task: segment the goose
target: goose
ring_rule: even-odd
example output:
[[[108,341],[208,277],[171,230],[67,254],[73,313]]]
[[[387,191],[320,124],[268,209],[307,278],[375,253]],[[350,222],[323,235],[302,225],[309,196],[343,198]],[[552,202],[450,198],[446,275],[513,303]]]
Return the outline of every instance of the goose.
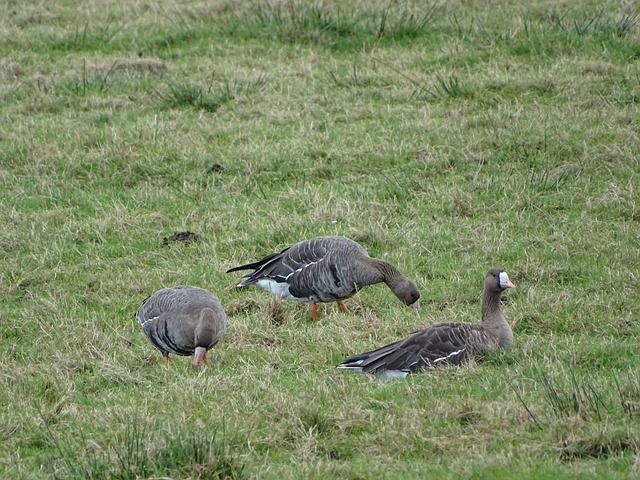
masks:
[[[370,257],[364,247],[350,239],[338,236],[323,236],[299,242],[279,252],[268,255],[258,261],[229,269],[227,273],[243,270],[253,270],[243,276],[239,287],[255,284],[274,295],[285,299],[308,303],[311,317],[314,321],[318,321],[317,302],[337,302],[340,311],[344,312],[348,311],[344,301],[357,293],[362,287],[384,282],[403,303],[417,309],[420,295],[414,283],[402,275],[399,270],[387,262]]]
[[[227,317],[218,299],[210,292],[201,288],[184,285],[161,289],[157,291],[143,301],[135,315],[142,329],[151,343],[162,353],[164,363],[168,365],[170,353],[184,356],[194,355],[193,365],[198,366],[202,361],[207,362],[207,353],[220,339],[223,335],[227,324]]]
[[[502,315],[500,305],[502,291],[515,287],[504,270],[492,268],[485,277],[481,311],[481,323],[475,324],[458,322],[437,324],[425,329],[416,331],[406,338],[366,353],[351,356],[338,365],[338,369],[349,370],[373,374],[385,378],[404,377],[426,367],[434,367],[441,364],[463,364],[470,358],[498,348],[511,347],[513,340],[512,330]]]

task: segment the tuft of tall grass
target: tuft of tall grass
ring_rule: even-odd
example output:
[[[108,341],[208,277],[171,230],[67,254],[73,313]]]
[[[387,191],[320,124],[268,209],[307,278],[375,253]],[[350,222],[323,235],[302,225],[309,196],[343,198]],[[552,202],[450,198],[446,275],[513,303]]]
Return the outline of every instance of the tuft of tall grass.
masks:
[[[165,105],[170,108],[194,108],[214,113],[222,106],[241,96],[248,96],[264,89],[268,81],[268,76],[263,74],[254,79],[231,79],[221,82],[214,82],[213,75],[205,85],[195,84],[187,81],[165,80],[167,91],[154,90],[155,95]]]
[[[214,426],[207,428],[188,429],[183,427],[173,430],[159,424],[144,424],[135,421],[125,426],[123,437],[119,442],[106,446],[88,442],[81,430],[78,436],[80,445],[57,438],[50,429],[49,437],[54,446],[55,453],[47,464],[54,479],[107,479],[130,480],[153,477],[186,478],[197,478],[205,480],[234,479],[244,478],[245,465],[240,457],[241,443],[238,437],[229,435],[224,426]]]
[[[574,33],[579,36],[593,36],[601,34],[613,33],[617,36],[623,38],[634,31],[640,19],[638,11],[622,12],[620,18],[617,19],[606,16],[604,8],[594,13],[571,17],[569,14],[572,13],[569,8],[563,13],[556,11],[551,12],[550,20],[552,27],[568,33]]]
[[[378,14],[374,13],[371,17],[372,28],[378,38],[390,38],[394,39],[409,38],[416,38],[425,35],[432,29],[435,22],[443,9],[438,0],[436,0],[424,11],[416,11],[405,7],[401,11],[397,5],[392,6],[388,5],[382,8]]]
[[[302,42],[309,41],[320,43],[353,36],[358,32],[358,21],[348,12],[339,8],[332,9],[324,4],[316,4],[300,1],[290,0],[286,2],[260,2],[252,10],[252,15],[239,21],[249,26],[248,31],[258,29],[267,34],[272,34],[281,40]]]
[[[443,8],[439,1],[435,1],[425,9],[413,8],[403,5],[389,4],[378,9],[346,8],[340,4],[315,3],[298,0],[275,1],[261,1],[254,5],[248,15],[239,16],[229,21],[229,31],[240,32],[251,37],[258,35],[276,38],[281,41],[319,44],[338,49],[347,48],[359,48],[364,45],[370,45],[383,40],[413,39],[427,35],[434,30],[434,25],[439,18]]]
[[[75,25],[72,33],[50,43],[48,47],[55,51],[70,52],[104,52],[116,49],[118,44],[113,40],[126,28],[124,23],[114,24],[113,20],[103,25],[92,25],[87,20],[83,25],[79,24]]]
[[[613,416],[623,415],[631,417],[636,414],[640,389],[637,381],[630,371],[627,375],[626,381],[623,385],[617,376],[613,376],[613,385],[603,385],[593,380],[585,373],[579,378],[573,369],[569,371],[568,379],[563,380],[551,375],[548,371],[541,367],[534,370],[533,379],[542,386],[542,398],[551,411],[554,417],[559,418],[576,416],[595,422],[601,422]],[[519,399],[536,422],[538,418],[532,414],[532,408],[524,402],[523,398],[518,394]]]
[[[116,68],[118,64],[118,61],[113,62],[109,68],[103,72],[98,71],[88,72],[87,69],[86,60],[83,59],[81,72],[79,72],[79,76],[61,84],[62,88],[79,96],[86,96],[88,92],[106,93],[111,88],[110,80],[109,78]]]
[[[556,191],[570,179],[570,174],[564,170],[556,175],[547,167],[543,167],[541,168],[530,168],[529,181],[530,186],[535,190],[540,192],[551,191]]]

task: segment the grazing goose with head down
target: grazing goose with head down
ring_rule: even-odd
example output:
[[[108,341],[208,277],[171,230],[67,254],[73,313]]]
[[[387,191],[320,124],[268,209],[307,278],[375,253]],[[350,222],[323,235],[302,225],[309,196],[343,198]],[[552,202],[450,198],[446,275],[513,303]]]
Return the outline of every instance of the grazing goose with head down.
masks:
[[[485,278],[482,305],[482,322],[478,324],[460,323],[441,323],[413,333],[408,337],[375,350],[347,358],[336,368],[375,374],[385,378],[402,377],[426,367],[434,367],[440,364],[463,364],[470,358],[500,347],[511,347],[513,339],[512,330],[502,315],[500,307],[501,292],[508,288],[515,288],[505,271],[500,269],[491,269]]]
[[[219,301],[213,294],[206,290],[191,286],[177,286],[159,290],[144,300],[136,313],[137,320],[151,343],[162,353],[164,362],[169,363],[169,353],[186,356],[195,354],[193,364],[197,366],[202,361],[207,362],[207,353],[222,337],[226,328],[227,317]]]
[[[277,296],[286,299],[309,303],[310,314],[314,322],[318,320],[316,302],[337,302],[339,309],[344,312],[348,310],[342,301],[354,295],[364,286],[384,282],[401,301],[407,305],[418,308],[420,295],[413,282],[404,277],[395,267],[384,261],[371,258],[363,247],[354,241],[344,237],[332,236],[324,236],[300,242],[277,253],[271,254],[256,262],[228,269],[227,273],[242,270],[254,270],[244,275],[239,287],[255,284]]]

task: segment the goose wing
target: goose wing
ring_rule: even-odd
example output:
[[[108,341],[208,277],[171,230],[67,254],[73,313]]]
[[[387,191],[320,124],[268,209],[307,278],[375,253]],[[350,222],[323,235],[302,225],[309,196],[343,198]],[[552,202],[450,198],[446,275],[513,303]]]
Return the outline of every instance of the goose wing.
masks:
[[[144,328],[144,325],[148,322],[156,319],[164,312],[173,306],[175,300],[171,294],[170,289],[164,289],[156,292],[145,299],[138,309],[135,315],[140,326]]]
[[[477,325],[462,323],[444,323],[422,330],[416,331],[406,338],[372,351],[350,357],[340,364],[339,368],[347,368],[361,367],[363,373],[381,373],[387,371],[414,372],[422,368],[435,366],[446,363],[459,365],[466,362],[471,355],[477,353],[478,345],[484,341],[486,336]]]
[[[190,307],[190,300],[199,299],[210,301],[211,293],[196,287],[188,286],[176,286],[158,290],[144,300],[138,309],[135,315],[140,325],[142,326],[149,321],[157,319],[163,313],[169,310],[172,310],[181,306]]]
[[[242,270],[254,270],[241,277],[245,279],[237,286],[244,286],[252,284],[262,279],[269,279],[279,282],[288,282],[293,275],[308,267],[316,264],[320,261],[325,258],[329,251],[328,246],[319,238],[298,243],[277,253],[271,254],[256,262],[244,265],[227,270],[227,273]]]

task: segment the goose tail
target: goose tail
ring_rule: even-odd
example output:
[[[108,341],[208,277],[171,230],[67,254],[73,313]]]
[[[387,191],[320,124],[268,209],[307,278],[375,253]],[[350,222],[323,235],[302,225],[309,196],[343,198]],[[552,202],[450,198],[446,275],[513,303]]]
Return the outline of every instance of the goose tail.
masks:
[[[372,374],[379,378],[404,378],[410,373],[410,369],[398,368],[393,368],[393,360],[397,357],[399,352],[395,349],[400,342],[395,342],[379,349],[369,352],[350,356],[338,365],[336,369]]]
[[[268,255],[261,259],[255,262],[242,265],[228,269],[226,272],[227,273],[244,270],[257,270],[267,264],[275,258],[280,256],[286,249],[281,252],[275,253]]]

